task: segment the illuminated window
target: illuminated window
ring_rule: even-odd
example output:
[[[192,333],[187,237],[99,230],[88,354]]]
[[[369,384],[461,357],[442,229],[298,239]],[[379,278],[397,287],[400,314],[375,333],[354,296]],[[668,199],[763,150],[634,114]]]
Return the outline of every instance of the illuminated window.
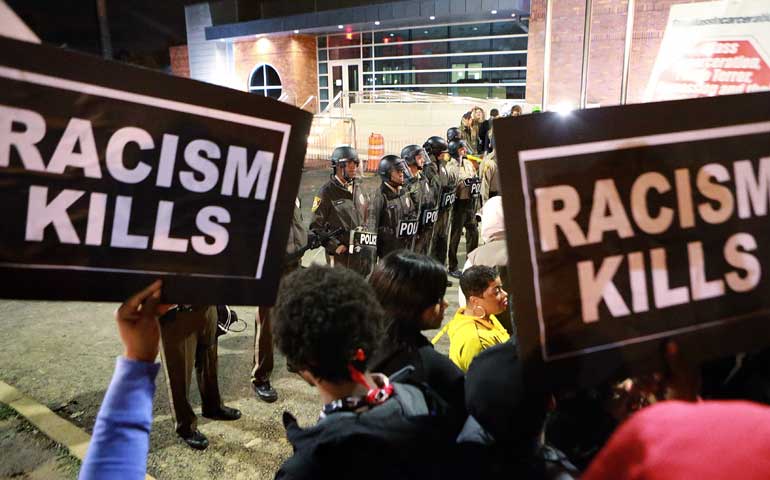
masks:
[[[271,66],[263,63],[253,70],[249,80],[249,92],[255,94],[278,99],[281,95],[282,90],[282,86],[280,78],[276,70]]]

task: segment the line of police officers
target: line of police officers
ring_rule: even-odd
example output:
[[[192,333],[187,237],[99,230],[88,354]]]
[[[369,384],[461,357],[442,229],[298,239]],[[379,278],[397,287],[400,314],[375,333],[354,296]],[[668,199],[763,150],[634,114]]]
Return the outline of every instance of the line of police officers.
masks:
[[[404,248],[431,255],[444,265],[448,261],[449,274],[459,278],[457,250],[464,229],[466,238],[466,249],[468,253],[478,246],[478,231],[476,214],[481,205],[481,178],[478,171],[478,157],[468,157],[472,150],[460,137],[459,128],[450,128],[447,133],[448,141],[438,136],[430,137],[422,146],[412,145],[404,147],[399,156],[386,154],[380,161],[377,173],[381,180],[379,188],[375,190],[365,188],[359,173],[360,160],[355,149],[348,146],[336,147],[331,156],[332,176],[322,187],[314,200],[310,230],[317,235],[336,231],[336,234],[323,243],[329,264],[346,266],[365,276],[370,272],[377,260],[394,250]]]
[[[378,172],[381,182],[377,190],[365,189],[360,173],[360,162],[356,150],[347,146],[336,147],[331,157],[332,175],[314,199],[309,238],[303,224],[299,200],[296,205],[287,250],[290,257],[285,266],[286,273],[300,266],[301,253],[319,243],[325,247],[328,264],[345,266],[365,276],[369,274],[378,259],[395,250],[404,248],[431,255],[444,265],[448,257],[450,275],[459,277],[457,250],[464,229],[468,253],[478,246],[478,231],[475,215],[481,204],[482,186],[478,163],[469,160],[470,147],[460,137],[459,129],[451,127],[446,134],[449,141],[437,136],[430,137],[423,146],[409,145],[399,155],[386,155],[380,160]],[[192,371],[196,371],[203,407],[203,416],[219,420],[236,420],[242,413],[223,404],[219,391],[217,375],[217,306],[193,305],[173,308],[161,320],[162,354],[170,391],[169,396],[178,435],[193,449],[206,449],[209,441],[197,428],[197,419],[189,401]],[[279,397],[269,382],[273,366],[273,350],[269,308],[259,307],[255,318],[256,334],[251,382],[258,398],[273,403]]]

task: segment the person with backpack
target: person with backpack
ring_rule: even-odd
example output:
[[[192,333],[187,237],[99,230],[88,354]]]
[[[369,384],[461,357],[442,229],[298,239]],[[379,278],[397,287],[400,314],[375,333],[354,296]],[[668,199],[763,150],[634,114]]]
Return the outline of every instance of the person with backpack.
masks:
[[[446,478],[453,465],[449,462],[442,462],[438,456],[452,451],[455,438],[454,432],[441,416],[433,415],[425,396],[418,387],[393,381],[386,375],[371,371],[371,360],[377,357],[379,344],[385,330],[385,314],[373,290],[360,275],[346,269],[313,266],[286,276],[274,309],[274,332],[277,346],[303,379],[316,388],[321,409],[319,421],[313,426],[301,428],[292,414],[284,413],[283,422],[295,453],[282,464],[276,475],[276,479],[361,479],[403,479]]]

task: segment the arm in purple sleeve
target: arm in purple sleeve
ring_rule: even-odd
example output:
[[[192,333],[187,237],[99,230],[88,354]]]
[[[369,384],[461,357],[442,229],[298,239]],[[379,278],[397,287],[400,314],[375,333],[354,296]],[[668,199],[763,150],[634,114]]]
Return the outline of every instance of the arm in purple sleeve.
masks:
[[[155,389],[155,378],[161,364],[137,361],[119,357],[117,361],[115,371],[97,417],[91,441],[79,475],[80,480],[111,478],[132,479],[145,479],[147,458],[152,418],[152,402]]]

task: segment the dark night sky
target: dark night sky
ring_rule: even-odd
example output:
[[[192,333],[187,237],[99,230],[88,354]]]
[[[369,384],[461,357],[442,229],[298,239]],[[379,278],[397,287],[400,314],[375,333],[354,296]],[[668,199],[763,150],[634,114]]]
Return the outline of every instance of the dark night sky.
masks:
[[[196,3],[196,0],[107,0],[107,10],[113,49],[116,58],[153,68],[163,68],[169,64],[168,46],[186,44],[184,5]],[[102,55],[95,0],[5,0],[8,4],[44,42],[93,54]]]
[[[106,0],[108,17],[114,55],[116,59],[152,68],[165,69],[169,63],[168,47],[186,44],[184,6],[201,2],[206,0]],[[96,0],[6,0],[6,2],[44,42],[96,55],[102,55],[97,15]],[[235,11],[241,21],[338,8],[388,2],[393,0],[224,0],[225,10],[230,12],[230,19],[222,19],[227,23],[236,20]]]

